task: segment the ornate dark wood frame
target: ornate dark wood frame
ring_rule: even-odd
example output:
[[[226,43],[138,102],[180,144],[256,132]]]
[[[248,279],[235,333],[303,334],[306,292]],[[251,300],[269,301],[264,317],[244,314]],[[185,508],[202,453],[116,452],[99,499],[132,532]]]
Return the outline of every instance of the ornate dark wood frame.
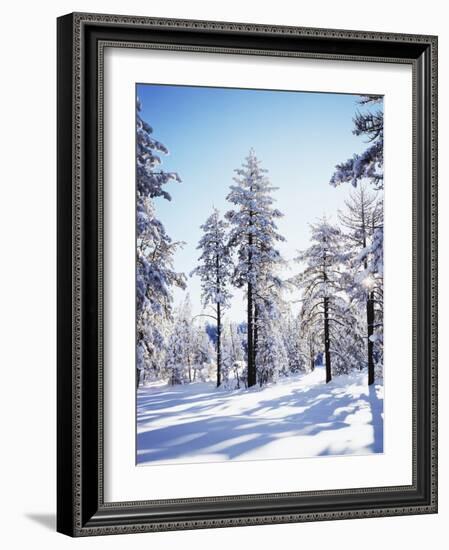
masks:
[[[77,13],[58,18],[58,453],[57,530],[72,536],[79,536],[291,522],[427,513],[437,512],[437,37],[412,35],[230,23]],[[272,494],[244,495],[151,501],[105,503],[103,497],[103,359],[102,355],[103,217],[102,130],[103,52],[105,46],[214,52],[242,54],[403,63],[412,65],[413,75],[413,346],[413,483],[409,486]]]

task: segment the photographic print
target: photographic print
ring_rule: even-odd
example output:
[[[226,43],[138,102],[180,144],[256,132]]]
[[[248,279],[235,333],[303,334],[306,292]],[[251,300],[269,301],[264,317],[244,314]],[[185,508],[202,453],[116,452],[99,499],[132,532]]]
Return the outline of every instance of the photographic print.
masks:
[[[383,97],[374,95],[207,87],[138,83],[136,87],[136,461],[140,465],[261,460],[383,453],[383,390]]]

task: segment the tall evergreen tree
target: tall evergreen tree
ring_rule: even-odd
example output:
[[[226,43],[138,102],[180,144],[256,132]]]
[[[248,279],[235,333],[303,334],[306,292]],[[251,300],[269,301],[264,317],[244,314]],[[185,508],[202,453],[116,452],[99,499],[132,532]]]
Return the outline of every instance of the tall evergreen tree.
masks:
[[[246,380],[243,380],[244,374],[244,358],[243,335],[239,329],[238,325],[234,323],[230,323],[223,329],[222,342],[223,346],[222,347],[223,379],[228,389],[237,389],[241,387],[241,382],[246,384]]]
[[[258,338],[257,354],[256,358],[257,362],[257,372],[259,385],[262,386],[270,382],[276,382],[281,374],[284,375],[288,374],[288,356],[280,329],[280,326],[276,319],[267,320],[260,324]]]
[[[172,330],[167,344],[166,363],[166,368],[168,375],[169,383],[173,385],[193,382],[195,360],[197,356],[197,351],[196,346],[198,341],[196,337],[192,316],[190,297],[187,295],[184,301],[176,311],[174,318]]]
[[[166,362],[166,371],[168,375],[168,383],[171,385],[183,384],[187,381],[186,377],[184,360],[185,362],[185,331],[187,327],[184,322],[179,320],[176,317],[173,328],[167,343]]]
[[[355,112],[353,133],[358,136],[365,137],[369,144],[365,151],[361,155],[355,154],[345,162],[337,165],[335,171],[330,180],[330,184],[336,186],[349,181],[355,188],[366,180],[376,191],[383,190],[384,134],[383,96],[361,96],[359,103],[364,110]],[[371,243],[367,242],[357,259],[363,263],[364,278],[362,279],[366,298],[368,365],[368,384],[372,384],[374,380],[374,343],[377,342],[380,350],[382,346],[382,301],[383,289],[382,285],[383,257],[383,223],[373,218],[371,226],[361,219],[364,212],[357,212],[358,220],[354,221],[357,205],[351,204],[347,222],[354,238],[358,232],[358,238],[363,244],[363,236],[367,229],[363,230],[359,226],[368,226],[368,232],[371,232]],[[357,201],[359,208],[363,206],[360,201],[367,202],[366,207],[370,208],[365,189],[365,197],[358,197]],[[380,219],[382,215],[382,204],[379,200],[380,209],[376,207],[376,216]],[[359,229],[355,230],[353,225],[357,225]],[[380,328],[375,334],[375,327]]]
[[[279,325],[282,332],[284,345],[287,354],[288,362],[288,372],[295,373],[304,372],[306,369],[306,363],[305,359],[310,357],[303,352],[302,348],[303,338],[305,342],[305,335],[302,334],[301,329],[301,323],[299,315],[294,316],[291,311],[287,310],[281,318]]]
[[[324,350],[326,370],[326,383],[332,379],[332,362],[335,358],[336,366],[335,372],[339,372],[345,367],[341,364],[341,360],[345,355],[340,352],[341,340],[341,328],[346,329],[352,325],[352,316],[347,303],[342,295],[341,279],[342,275],[342,263],[346,257],[342,249],[341,236],[341,231],[324,219],[311,226],[311,246],[298,257],[298,261],[306,263],[305,269],[302,274],[296,278],[296,282],[303,292],[303,307],[302,312],[303,322],[308,325],[309,330],[313,328],[320,337]]]
[[[193,330],[193,382],[198,381],[204,381],[208,380],[209,370],[213,362],[215,351],[211,341],[205,329],[204,325],[196,324]]]
[[[137,356],[136,367],[136,381],[138,386],[141,371],[149,366],[154,357],[156,351],[162,344],[164,336],[158,328],[171,314],[172,292],[173,287],[185,287],[185,276],[173,269],[173,255],[182,243],[172,242],[161,221],[157,219],[153,200],[160,197],[170,201],[170,196],[163,187],[171,181],[181,181],[176,173],[167,172],[157,169],[161,163],[159,153],[168,154],[166,147],[151,136],[153,130],[141,117],[141,103],[137,99],[136,120],[136,183],[137,191],[136,204],[137,249],[136,268]]]
[[[256,363],[259,319],[262,307],[268,313],[275,305],[274,296],[281,283],[280,279],[276,275],[276,267],[281,263],[281,257],[276,245],[284,239],[278,232],[275,220],[283,215],[273,206],[274,200],[271,193],[277,189],[272,187],[266,175],[267,171],[261,167],[253,149],[251,149],[241,168],[236,169],[235,184],[231,186],[227,199],[236,208],[227,212],[226,217],[231,225],[229,245],[237,251],[237,263],[234,273],[234,284],[238,287],[245,287],[247,299],[247,365],[248,387],[256,385],[257,377]]]
[[[371,300],[373,307],[372,317],[373,327],[372,334],[369,338],[373,345],[373,353],[376,357],[376,364],[379,368],[380,374],[382,374],[383,358],[383,221],[379,221],[379,226],[373,229],[372,237],[371,241],[366,248],[362,251],[357,259],[367,265],[366,270],[359,274],[357,281],[361,286],[366,288],[371,293]],[[375,377],[375,367],[369,373],[368,384],[373,384]]]
[[[228,287],[232,271],[232,262],[227,244],[227,223],[220,219],[219,211],[215,208],[211,215],[201,227],[203,234],[197,248],[202,251],[198,261],[199,265],[192,271],[191,275],[195,274],[200,277],[202,284],[202,299],[204,307],[209,305],[213,307],[216,323],[217,379],[217,387],[221,385],[222,375],[222,355],[221,351],[222,321],[223,309],[228,307],[231,296]]]
[[[374,337],[375,327],[377,323],[375,311],[378,291],[382,292],[382,278],[373,262],[372,252],[368,249],[373,245],[375,233],[383,228],[383,204],[376,194],[368,190],[366,184],[361,184],[351,193],[345,203],[345,210],[339,212],[339,218],[342,225],[347,231],[345,236],[347,247],[351,254],[348,290],[351,297],[364,305],[366,313],[366,330],[368,377],[368,385],[374,383],[375,374],[374,347]]]
[[[307,362],[307,370],[313,372],[315,368],[315,363],[318,352],[320,350],[319,333],[316,329],[317,318],[310,314],[308,309],[314,306],[313,302],[306,299],[298,316],[299,320],[299,329],[300,347],[301,353]]]

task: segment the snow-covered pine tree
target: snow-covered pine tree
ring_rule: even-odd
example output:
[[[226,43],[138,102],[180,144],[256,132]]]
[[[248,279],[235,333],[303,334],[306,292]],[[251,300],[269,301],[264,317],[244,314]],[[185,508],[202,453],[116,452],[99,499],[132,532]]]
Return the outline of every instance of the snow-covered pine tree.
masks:
[[[184,384],[187,380],[185,374],[185,367],[184,363],[185,359],[184,340],[185,323],[176,318],[173,324],[173,328],[167,343],[166,360],[166,365],[165,365],[168,376],[168,383],[171,385]]]
[[[166,147],[151,136],[153,129],[140,117],[141,106],[138,98],[136,112],[136,175],[137,197],[136,212],[137,239],[136,282],[137,343],[136,379],[138,386],[141,370],[146,369],[152,371],[156,366],[155,351],[160,349],[165,337],[159,329],[171,315],[172,287],[185,287],[185,275],[176,272],[173,267],[173,256],[181,243],[172,242],[163,225],[156,217],[153,200],[159,197],[170,200],[170,196],[163,187],[171,181],[181,181],[176,173],[162,171],[157,168],[162,163],[159,154],[168,154]]]
[[[171,196],[163,187],[171,181],[181,182],[179,175],[174,172],[168,172],[158,169],[162,162],[159,154],[169,155],[169,151],[163,144],[152,137],[153,130],[151,126],[141,118],[141,103],[139,98],[137,98],[136,115],[136,175],[137,193],[138,197],[143,199],[147,197],[153,198],[162,197],[167,200],[171,200]]]
[[[193,381],[195,360],[197,359],[197,345],[198,341],[193,323],[190,298],[188,294],[184,301],[177,310],[173,322],[172,331],[168,340],[166,355],[166,370],[168,374],[169,383],[173,385],[176,384],[181,384]]]
[[[302,349],[303,336],[301,333],[301,324],[299,315],[294,316],[290,310],[285,312],[280,321],[280,328],[283,339],[285,349],[287,354],[288,364],[288,371],[291,373],[296,373],[306,371],[306,356]]]
[[[137,319],[137,334],[138,336],[136,354],[137,352],[137,360],[140,370],[140,381],[144,384],[153,380],[165,378],[166,350],[167,341],[172,329],[172,321],[167,317],[159,314],[155,314],[150,308],[145,308]]]
[[[259,346],[263,344],[260,340],[268,338],[267,326],[273,331],[273,338],[276,342],[282,332],[282,319],[285,314],[286,306],[283,297],[284,282],[276,275],[274,270],[266,269],[268,270],[261,270],[257,286],[255,287],[254,300],[255,305],[254,312],[254,349],[256,369],[259,376],[259,367],[257,359]],[[277,367],[280,373],[286,374],[288,370],[288,360],[286,360],[283,366]],[[262,383],[273,380],[278,377],[270,377],[262,376]],[[279,352],[279,357],[285,357],[284,349]],[[275,270],[284,261],[280,260],[274,267]],[[283,341],[281,338],[279,345],[283,347]]]
[[[261,387],[270,382],[276,382],[281,374],[288,375],[288,357],[278,319],[265,319],[260,325],[258,331],[257,353],[256,358],[258,381]]]
[[[237,252],[237,264],[234,271],[233,282],[238,287],[246,287],[247,305],[247,365],[248,387],[253,386],[257,380],[256,361],[259,319],[262,307],[267,314],[275,305],[274,297],[282,283],[276,273],[276,269],[281,262],[281,256],[275,244],[285,239],[278,232],[275,220],[281,217],[282,213],[273,206],[275,200],[271,193],[277,189],[272,187],[266,175],[267,171],[261,167],[253,149],[251,149],[241,168],[236,169],[235,185],[231,185],[227,200],[236,207],[225,214],[231,225],[229,240],[229,246]]]
[[[319,334],[316,329],[317,318],[309,314],[308,308],[314,304],[310,301],[306,300],[298,316],[299,320],[300,352],[307,362],[306,370],[313,372],[315,368],[316,357],[321,347]]]
[[[245,351],[244,347],[246,334],[241,331],[241,327],[236,323],[229,323],[229,333],[231,349],[231,355],[233,366],[238,372],[241,375],[245,367]],[[245,378],[245,385],[247,381]]]
[[[209,372],[214,360],[215,352],[214,347],[205,329],[204,325],[196,325],[194,329],[194,346],[193,369],[194,373],[193,376],[193,381],[205,381],[209,379]]]
[[[330,180],[330,185],[337,186],[345,182],[350,182],[355,188],[361,180],[366,179],[372,184],[375,189],[383,189],[383,148],[384,132],[383,123],[384,119],[382,106],[383,102],[383,96],[362,96],[359,101],[360,106],[367,108],[364,112],[357,111],[353,120],[354,124],[353,133],[358,136],[364,136],[370,144],[362,154],[354,154],[353,157],[342,163],[337,165],[335,171]],[[380,108],[375,109],[375,106],[380,106]]]
[[[228,289],[233,268],[232,261],[227,243],[227,230],[228,224],[220,218],[219,211],[215,208],[213,212],[201,227],[203,233],[197,248],[202,252],[198,260],[199,264],[190,274],[200,276],[202,287],[202,301],[204,307],[211,306],[213,310],[213,317],[216,322],[217,388],[221,383],[222,358],[221,351],[222,317],[224,309],[229,306],[231,295]]]
[[[243,336],[239,329],[238,325],[234,323],[230,323],[223,326],[222,341],[222,381],[224,386],[228,389],[239,389],[242,385],[246,385],[246,381],[244,378],[246,372],[244,351],[243,346]]]
[[[311,246],[300,254],[297,260],[306,264],[303,273],[296,278],[296,283],[303,292],[302,299],[302,321],[308,324],[309,330],[315,329],[324,348],[324,352],[326,368],[326,383],[332,379],[332,362],[335,362],[335,373],[342,372],[341,359],[344,355],[340,352],[341,340],[341,328],[351,329],[354,320],[347,302],[342,295],[341,279],[342,275],[342,263],[347,258],[342,248],[341,231],[323,219],[311,225]]]
[[[156,312],[170,312],[172,299],[171,293],[174,286],[185,288],[185,274],[175,272],[173,266],[175,252],[185,243],[181,242],[174,242],[167,234],[163,225],[156,217],[153,201],[146,197],[142,202],[142,210],[138,215],[137,256],[137,301],[138,311],[148,307]],[[146,222],[139,223],[144,216]]]
[[[373,333],[369,338],[373,345],[373,353],[375,360],[375,367],[369,376],[368,384],[373,384],[375,377],[375,371],[377,371],[379,376],[383,376],[383,219],[380,219],[378,228],[373,228],[371,241],[357,258],[361,262],[367,262],[367,269],[359,275],[358,282],[370,291],[372,296],[373,310]]]
[[[364,339],[365,329],[363,321],[364,316],[360,314],[360,310],[354,302],[345,303],[346,312],[345,315],[346,322],[342,325],[337,325],[336,330],[337,335],[336,341],[330,351],[334,353],[333,364],[333,372],[337,374],[346,374],[352,369],[359,369],[359,365],[366,361],[366,349]]]
[[[383,228],[383,203],[376,193],[368,191],[366,184],[362,183],[350,193],[349,197],[345,202],[345,211],[339,211],[339,219],[346,232],[345,238],[350,256],[347,290],[351,298],[364,307],[366,316],[366,327],[365,331],[367,346],[368,384],[374,383],[375,373],[374,348],[374,332],[377,325],[377,335],[382,332],[382,328],[379,324],[379,314],[374,313],[382,311],[376,303],[382,295],[382,274],[378,272],[371,248],[376,241],[376,254],[383,256],[383,239],[379,239],[379,233]]]
[[[151,198],[145,198],[142,203],[143,212],[146,216],[146,220],[137,236],[137,268],[136,278],[137,300],[137,366],[140,371],[144,370],[151,373],[157,371],[159,363],[160,353],[165,341],[164,328],[170,320],[172,311],[172,287],[185,288],[185,279],[184,275],[175,271],[173,265],[175,253],[183,243],[173,242],[167,234],[163,225],[155,216],[154,207]]]

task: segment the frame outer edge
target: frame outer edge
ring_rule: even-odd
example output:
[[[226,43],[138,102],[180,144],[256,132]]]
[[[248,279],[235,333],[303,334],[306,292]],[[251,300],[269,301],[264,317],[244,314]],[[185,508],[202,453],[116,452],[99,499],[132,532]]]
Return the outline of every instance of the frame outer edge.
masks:
[[[57,203],[58,207],[57,218],[57,312],[58,316],[57,331],[57,508],[57,531],[69,535],[74,535],[73,511],[75,500],[73,485],[75,470],[73,454],[75,444],[73,378],[76,369],[73,360],[73,307],[74,301],[73,282],[76,271],[73,255],[74,246],[73,235],[73,222],[72,218],[74,210],[73,179],[73,134],[68,133],[68,128],[73,128],[72,58],[73,40],[72,15],[57,18],[57,135]]]
[[[67,292],[67,280],[62,266],[63,246],[68,244],[67,234],[69,222],[63,220],[61,207],[66,193],[68,170],[58,159],[58,232],[62,231],[62,236],[58,237],[58,492],[58,531],[74,536],[85,536],[154,531],[268,524],[368,517],[376,517],[437,512],[436,478],[437,474],[436,405],[436,361],[437,341],[436,324],[437,306],[436,302],[437,280],[436,270],[437,254],[436,230],[437,178],[436,165],[437,97],[436,93],[437,77],[437,38],[433,36],[322,29],[185,20],[79,13],[74,13],[58,18],[58,50],[69,42],[73,67],[70,80],[73,92],[70,104],[72,128],[70,175],[72,183],[70,227],[70,245],[73,252],[71,260],[71,295],[70,312],[72,333],[70,337],[71,375],[67,372],[67,353],[63,352],[61,343],[67,343],[67,334],[60,332],[59,326],[68,313],[64,296]],[[431,281],[432,287],[430,306],[432,318],[431,369],[432,380],[431,423],[432,430],[431,467],[431,501],[428,505],[328,512],[307,513],[239,518],[213,519],[106,526],[82,526],[81,503],[81,414],[81,271],[82,261],[81,238],[81,121],[82,51],[81,38],[83,25],[90,23],[173,28],[271,34],[302,34],[306,37],[344,39],[375,40],[417,43],[431,47],[432,58],[430,79],[432,88],[431,145],[431,204],[429,215],[432,231]],[[67,101],[58,105],[58,158],[67,140],[67,127],[62,128],[61,113],[67,118]],[[69,61],[67,54],[58,53],[58,103],[60,90],[69,85],[67,75],[72,68],[64,70],[61,64]],[[67,495],[61,496],[61,486],[66,488],[68,478],[71,482],[70,499]],[[61,404],[64,399],[70,404],[70,428],[67,421],[67,405]],[[72,384],[69,394],[62,377],[69,379]],[[63,475],[62,465],[71,464],[70,472]],[[68,20],[71,25],[71,31],[66,30]],[[69,447],[67,432],[72,439]],[[64,436],[61,428],[62,424],[66,428]]]
[[[437,35],[427,35],[387,32],[356,30],[335,29],[281,25],[258,24],[245,22],[219,21],[211,21],[207,20],[166,18],[132,15],[109,14],[85,12],[74,12],[70,14],[80,23],[102,23],[114,25],[137,25],[141,26],[193,30],[210,30],[239,33],[246,32],[267,35],[272,34],[277,35],[281,34],[288,35],[302,34],[306,37],[314,37],[338,39],[378,40],[408,43],[412,42],[416,43],[429,44],[436,39]]]
[[[430,505],[432,513],[438,513],[438,37],[434,35],[431,39],[431,73],[430,77],[431,93],[431,111],[430,115],[431,131],[431,157],[430,161],[431,179],[431,209],[430,213],[431,233],[431,300],[430,304],[431,312],[431,429],[432,436],[431,441],[431,501]]]

